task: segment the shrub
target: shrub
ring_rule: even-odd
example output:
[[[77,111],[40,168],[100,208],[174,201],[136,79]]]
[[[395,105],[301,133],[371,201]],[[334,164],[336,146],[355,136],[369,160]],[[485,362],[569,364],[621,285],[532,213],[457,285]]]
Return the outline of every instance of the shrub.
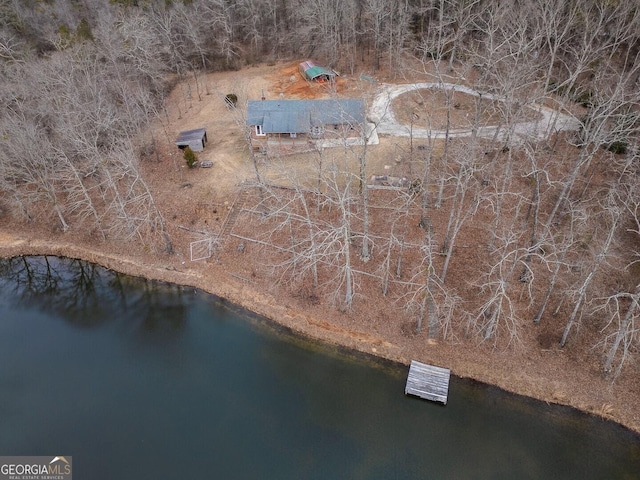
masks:
[[[92,41],[94,38],[92,32],[91,27],[88,21],[84,18],[79,22],[75,35],[77,40],[84,41],[82,40]]]
[[[191,148],[187,146],[184,150],[184,158],[189,168],[193,168],[198,160],[196,155]]]
[[[225,96],[225,102],[229,108],[235,108],[237,104],[238,99],[236,94],[230,93]]]
[[[593,100],[593,92],[591,91],[585,91],[579,94],[575,93],[575,101],[584,107],[588,109],[592,109],[594,105]]]
[[[625,154],[627,153],[628,143],[623,141],[615,141],[608,145],[607,149],[611,152],[615,154]]]

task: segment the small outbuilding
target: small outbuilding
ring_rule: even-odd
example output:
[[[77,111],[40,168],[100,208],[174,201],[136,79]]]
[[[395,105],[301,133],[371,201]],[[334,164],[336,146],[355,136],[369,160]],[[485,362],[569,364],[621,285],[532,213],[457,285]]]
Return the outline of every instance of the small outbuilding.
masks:
[[[185,131],[181,131],[175,143],[180,149],[184,149],[188,146],[195,152],[202,151],[206,145],[207,139],[206,129],[204,128],[197,129]]]
[[[302,76],[306,79],[311,81],[322,82],[327,82],[335,80],[336,72],[328,68],[320,66],[316,64],[312,61],[308,60],[299,64],[299,70]]]

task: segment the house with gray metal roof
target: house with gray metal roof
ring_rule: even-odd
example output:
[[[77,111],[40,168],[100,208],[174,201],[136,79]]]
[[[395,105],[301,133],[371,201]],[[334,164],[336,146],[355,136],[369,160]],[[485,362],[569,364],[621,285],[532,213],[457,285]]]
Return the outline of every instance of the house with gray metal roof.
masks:
[[[255,147],[263,144],[277,142],[291,144],[300,144],[315,140],[330,138],[358,137],[362,135],[362,131],[365,120],[365,110],[363,101],[355,99],[284,100],[266,100],[248,101],[247,124],[251,129],[251,136]]]

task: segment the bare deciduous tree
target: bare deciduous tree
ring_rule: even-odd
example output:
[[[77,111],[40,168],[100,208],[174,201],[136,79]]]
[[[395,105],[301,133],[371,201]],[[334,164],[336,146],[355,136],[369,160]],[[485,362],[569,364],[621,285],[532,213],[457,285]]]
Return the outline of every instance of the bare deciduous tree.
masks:
[[[628,361],[632,354],[633,346],[638,340],[640,336],[640,328],[639,324],[640,318],[640,286],[633,292],[624,292],[615,294],[607,298],[603,307],[608,314],[608,321],[601,331],[605,332],[613,325],[613,332],[606,335],[601,344],[608,349],[603,368],[606,373],[611,373],[616,361],[615,377],[620,373],[624,364]]]
[[[613,243],[614,237],[619,225],[621,210],[616,197],[617,195],[614,189],[609,192],[602,207],[602,217],[596,225],[605,227],[606,236],[602,241],[601,245],[597,246],[597,252],[590,265],[578,281],[571,290],[571,295],[573,298],[573,309],[568,319],[560,342],[560,346],[565,346],[572,329],[579,320],[591,285],[601,265],[606,261]],[[593,239],[598,239],[594,233]]]

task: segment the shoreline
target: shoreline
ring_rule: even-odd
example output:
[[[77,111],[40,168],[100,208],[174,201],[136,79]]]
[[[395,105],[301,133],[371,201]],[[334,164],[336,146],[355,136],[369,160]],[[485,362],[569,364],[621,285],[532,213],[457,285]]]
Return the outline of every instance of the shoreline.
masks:
[[[254,314],[265,318],[278,327],[309,339],[399,365],[409,365],[412,358],[406,356],[402,345],[393,344],[383,338],[359,331],[350,330],[284,304],[268,293],[252,288],[249,283],[233,276],[221,269],[210,276],[205,275],[189,266],[189,262],[181,263],[177,255],[158,254],[156,262],[147,262],[147,258],[137,259],[131,255],[109,252],[107,245],[102,252],[89,247],[67,244],[54,240],[28,240],[19,235],[0,232],[0,257],[7,258],[22,256],[49,255],[83,260],[123,274],[192,287],[218,297]],[[509,384],[507,376],[501,379],[489,378],[480,371],[475,373],[471,366],[462,372],[452,366],[442,365],[451,368],[452,375],[464,379],[480,382],[513,394],[549,403],[573,408],[584,413],[609,421],[640,435],[640,425],[632,417],[607,415],[586,407],[570,396],[561,397],[536,391],[518,389],[518,385]],[[225,277],[221,282],[214,277]]]

